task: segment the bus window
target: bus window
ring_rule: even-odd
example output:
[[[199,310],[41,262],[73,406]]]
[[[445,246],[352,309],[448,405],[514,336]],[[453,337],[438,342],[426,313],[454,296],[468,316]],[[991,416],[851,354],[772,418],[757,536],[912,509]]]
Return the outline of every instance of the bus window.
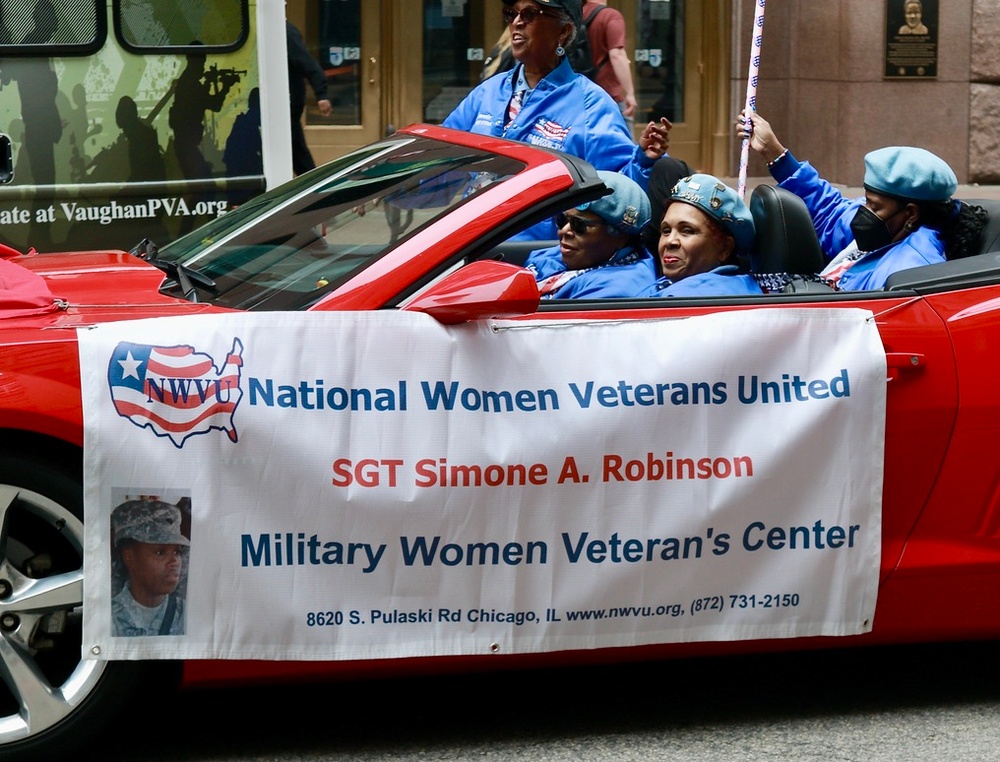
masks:
[[[6,184],[11,182],[13,178],[12,145],[9,136],[0,133],[0,184]]]
[[[208,3],[201,0],[122,0],[115,4],[115,32],[123,48],[131,52],[156,52],[166,47],[183,48],[195,45],[204,46],[208,52],[227,52],[238,49],[246,42],[249,23],[247,3],[240,0],[214,0]]]
[[[52,0],[4,0],[0,10],[0,58],[67,55],[85,55],[100,49],[106,34],[106,16],[103,0],[59,0],[58,5]]]

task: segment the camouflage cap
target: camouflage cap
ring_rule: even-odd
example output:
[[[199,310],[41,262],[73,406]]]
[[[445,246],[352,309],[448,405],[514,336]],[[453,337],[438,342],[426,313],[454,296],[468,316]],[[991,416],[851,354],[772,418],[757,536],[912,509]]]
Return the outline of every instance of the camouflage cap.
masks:
[[[141,499],[127,501],[116,507],[112,513],[111,522],[115,545],[126,539],[153,544],[174,544],[188,546],[190,541],[181,533],[182,514],[176,505],[157,500]]]

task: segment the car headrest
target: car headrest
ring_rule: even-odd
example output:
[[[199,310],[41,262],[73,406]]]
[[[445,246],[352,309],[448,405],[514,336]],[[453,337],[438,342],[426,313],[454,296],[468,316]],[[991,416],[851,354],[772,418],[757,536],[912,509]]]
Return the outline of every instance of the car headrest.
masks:
[[[786,189],[774,186],[760,185],[753,190],[749,206],[754,220],[756,233],[754,249],[751,254],[751,271],[759,273],[815,274],[822,270],[826,262],[807,208],[800,198]]]

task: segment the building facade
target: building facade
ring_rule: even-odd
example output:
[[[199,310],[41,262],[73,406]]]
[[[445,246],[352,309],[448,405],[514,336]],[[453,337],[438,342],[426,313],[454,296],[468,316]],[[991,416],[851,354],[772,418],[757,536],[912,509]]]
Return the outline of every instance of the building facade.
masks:
[[[962,183],[1000,183],[1000,53],[995,41],[1000,33],[999,0],[876,0],[838,0],[829,3],[772,0],[764,9],[755,107],[771,122],[780,139],[802,159],[808,159],[832,182],[859,185],[866,151],[889,144],[917,144],[938,153],[953,166]],[[286,16],[301,28],[311,51],[326,70],[334,113],[324,118],[310,101],[305,118],[307,138],[317,161],[325,161],[372,141],[399,126],[415,122],[439,123],[479,79],[486,58],[503,29],[500,0],[286,0]],[[639,107],[637,129],[648,119],[665,115],[674,123],[670,152],[700,170],[727,177],[737,175],[741,151],[732,126],[745,101],[757,6],[755,0],[608,0],[626,19]],[[764,163],[751,156],[749,175],[766,175]],[[916,14],[915,34],[902,30]]]

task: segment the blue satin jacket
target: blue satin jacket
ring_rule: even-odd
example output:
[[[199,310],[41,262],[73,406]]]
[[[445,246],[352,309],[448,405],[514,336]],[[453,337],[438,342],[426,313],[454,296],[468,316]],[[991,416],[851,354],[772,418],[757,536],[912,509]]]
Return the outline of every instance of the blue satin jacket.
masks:
[[[822,179],[808,162],[799,162],[790,152],[771,167],[771,174],[780,185],[803,199],[810,213],[821,247],[829,258],[833,258],[855,240],[849,225],[859,206],[865,203],[864,197],[848,199],[828,182]],[[840,290],[873,290],[883,288],[888,277],[896,271],[944,261],[945,241],[942,233],[927,226],[921,226],[900,241],[864,255],[842,274],[838,284]]]
[[[569,153],[585,160],[597,169],[622,172],[646,190],[654,163],[633,140],[617,103],[596,83],[575,72],[564,58],[560,65],[539,82],[528,94],[514,120],[505,129],[504,124],[515,85],[521,78],[522,65],[518,65],[509,72],[489,78],[474,88],[444,121],[444,126],[478,134],[502,137]],[[558,236],[553,222],[538,224],[516,238],[553,241]]]
[[[699,297],[733,295],[761,295],[763,291],[754,278],[743,272],[736,265],[723,265],[711,271],[690,276],[674,282],[663,276],[649,287],[635,294],[636,296],[661,298],[670,297]]]
[[[627,247],[617,251],[613,257],[602,265],[583,271],[552,293],[543,295],[543,298],[627,298],[650,286],[656,279],[654,259],[642,248]],[[536,280],[540,282],[554,275],[566,272],[566,267],[561,257],[559,246],[532,251],[524,265],[535,274]]]

